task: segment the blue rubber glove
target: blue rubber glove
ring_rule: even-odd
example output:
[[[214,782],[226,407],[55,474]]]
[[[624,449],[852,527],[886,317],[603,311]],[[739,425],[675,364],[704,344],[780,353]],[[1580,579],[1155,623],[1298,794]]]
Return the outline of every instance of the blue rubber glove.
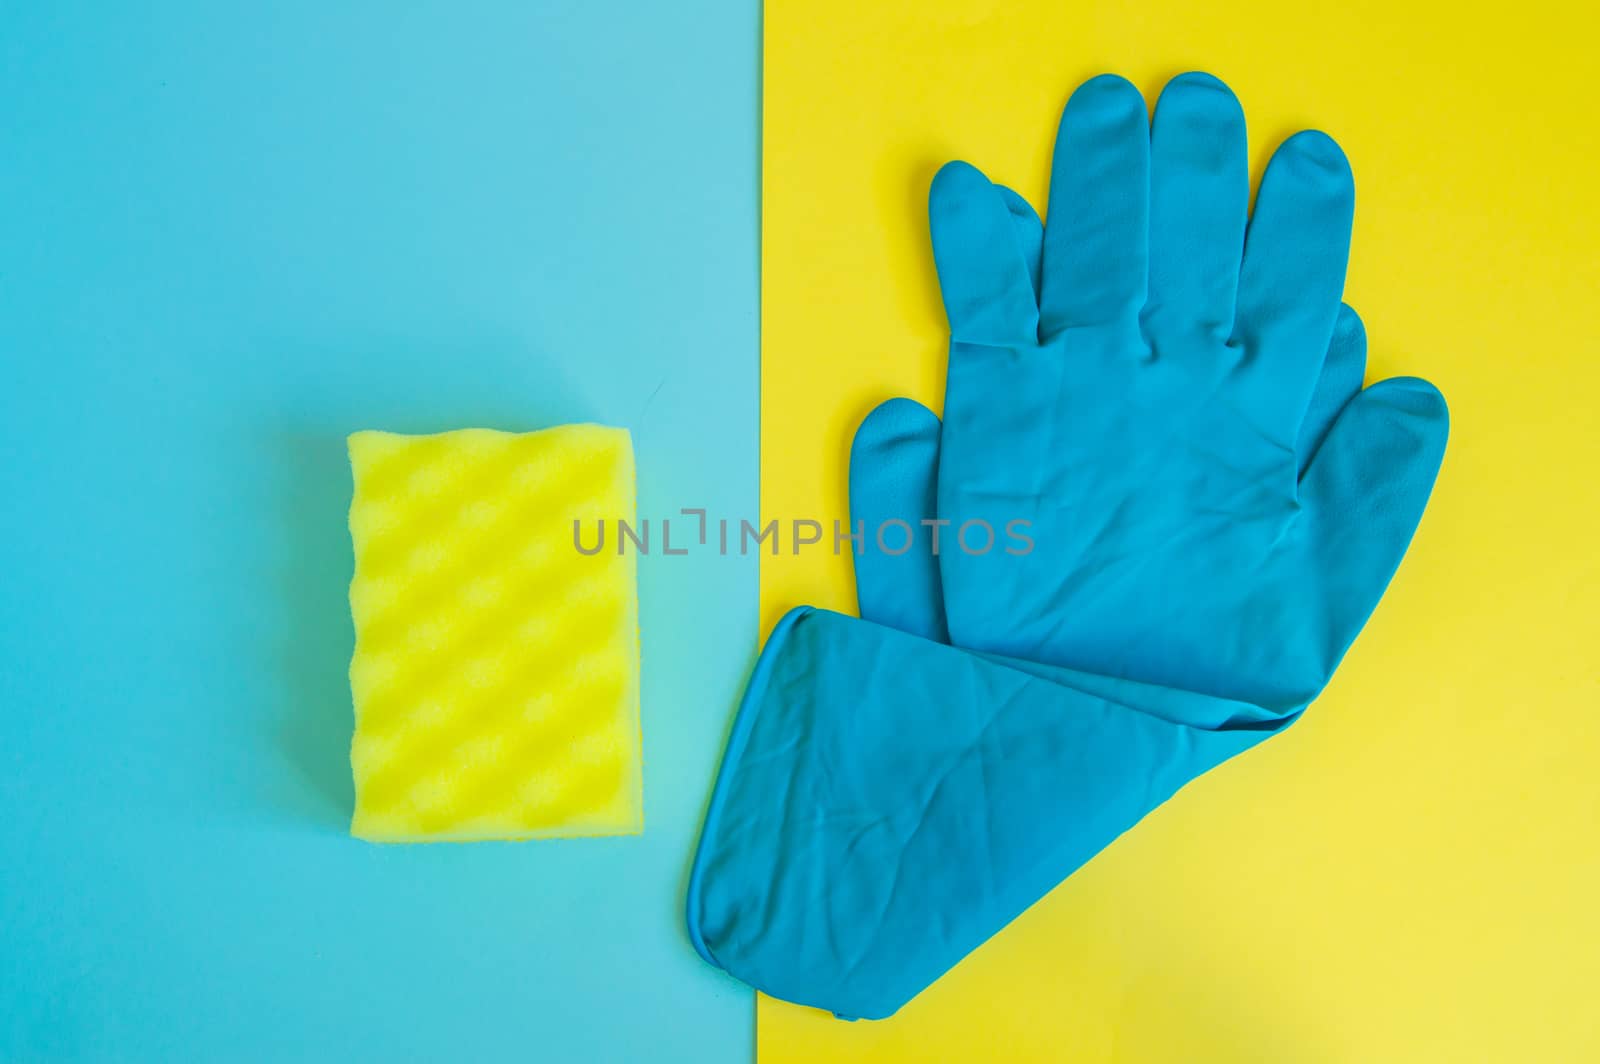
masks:
[[[933,244],[952,333],[943,430],[939,435],[937,513],[978,547],[990,528],[998,541],[988,554],[941,551],[942,589],[951,641],[960,646],[1204,692],[1283,709],[1305,705],[1321,690],[1385,589],[1420,518],[1443,452],[1448,418],[1442,397],[1425,381],[1401,377],[1359,391],[1362,362],[1328,363],[1340,311],[1354,197],[1350,168],[1336,144],[1321,133],[1298,133],[1277,151],[1266,170],[1247,232],[1247,158],[1243,115],[1233,95],[1213,77],[1188,73],[1166,86],[1151,125],[1140,93],[1122,78],[1100,77],[1079,88],[1065,108],[1056,147],[1041,273],[1035,282],[1010,198],[967,164],[950,164],[935,178],[930,204]],[[1021,558],[1003,551],[1005,527],[1023,521],[1035,548]]]
[[[1289,724],[1310,696],[1245,669],[1237,697],[1209,683],[1218,667],[1190,673],[1155,648],[1125,649],[1112,668],[1078,666],[1075,589],[1108,586],[1052,569],[1047,539],[1034,527],[1033,581],[1050,573],[1061,590],[1049,638],[1026,643],[1035,661],[940,646],[946,632],[1009,650],[1041,629],[1028,612],[1012,623],[975,577],[980,560],[945,546],[937,561],[922,553],[857,560],[862,611],[905,631],[807,609],[795,610],[770,637],[739,714],[706,823],[688,894],[690,932],[702,955],[769,993],[851,1016],[886,1016],[1194,776]],[[1051,344],[997,346],[1023,291],[1050,296],[1053,235],[1045,234],[1042,275],[1030,246],[1037,225],[1016,198],[959,168],[943,172],[933,195],[936,250],[955,336],[944,432],[930,413],[902,400],[885,405],[864,424],[852,457],[852,506],[856,517],[950,515],[945,502],[1022,501],[1065,522],[1070,515],[1020,490],[1031,479],[1037,492],[1074,491],[1067,474],[1088,477],[1093,490],[1073,494],[1095,536],[1078,535],[1072,564],[1094,557],[1128,568],[1125,579],[1182,568],[1169,558],[1141,566],[1110,548],[1126,514],[1140,550],[1193,554],[1211,539],[1190,533],[1166,543],[1147,537],[1152,520],[1189,501],[1193,523],[1238,546],[1212,489],[1245,481],[1218,451],[1219,470],[1185,480],[1151,462],[1110,454],[1098,470],[1069,426],[1046,442],[1066,441],[1081,465],[1061,462],[1033,428],[1040,411],[1007,418],[1005,408],[1039,408],[1038,391],[992,390],[993,410],[976,399],[984,365],[1005,381],[1048,379]],[[1338,308],[1336,284],[1329,323],[1287,452],[1297,508],[1341,503],[1353,545],[1324,532],[1327,560],[1398,558],[1426,497],[1443,445],[1443,406],[1356,400],[1365,352],[1358,321]],[[1233,100],[1212,80],[1189,75],[1170,86],[1157,112],[1154,189],[1162,188],[1162,133]],[[1100,79],[1075,95],[1063,119],[1064,144],[1075,129],[1114,129],[1125,84]],[[1320,247],[1332,196],[1273,230],[1258,216],[1250,233],[1311,234]],[[1117,330],[1074,324],[1058,334],[1093,341],[1081,362],[1101,374]],[[969,456],[987,431],[1000,468],[951,464],[958,425],[966,425]],[[1300,151],[1292,140],[1268,170],[1260,210],[1268,210],[1267,188],[1293,188]],[[1167,398],[1177,425],[1152,424],[1151,435],[1206,447],[1176,428],[1198,416],[1164,385],[1148,387]],[[1105,428],[1132,423],[1132,412],[1076,408],[1059,390],[1060,406]],[[1093,149],[1056,168],[1058,203],[1064,165],[1081,165],[1111,182],[1120,171]],[[1310,613],[1349,611],[1314,580],[1300,606]],[[1254,627],[1248,607],[1232,620],[1269,641],[1239,661],[1252,667],[1271,656],[1273,632]],[[1201,587],[1147,587],[1157,610]],[[1197,134],[1178,163],[1227,141]],[[1344,490],[1330,495],[1304,490],[1318,473]],[[1115,402],[1145,411],[1140,383]],[[1171,509],[1141,495],[1180,488]],[[1232,521],[1258,518],[1263,507],[1242,505]],[[1276,305],[1299,314],[1291,284]],[[1208,633],[1226,648],[1241,644],[1223,631]],[[1106,493],[1111,482],[1123,483],[1127,498]],[[1252,569],[1224,574],[1247,585]],[[1125,664],[1154,661],[1150,676]],[[1140,490],[1128,467],[1152,482]],[[1147,606],[1129,591],[1128,609]],[[1083,188],[1068,203],[1092,200]]]
[[[1209,716],[1219,721],[1249,720],[1256,707],[1154,686],[1090,676],[1077,686],[1066,669],[991,658],[838,613],[801,607],[787,614],[770,635],[741,702],[705,821],[688,888],[686,923],[701,957],[767,994],[853,1019],[889,1016],[1189,780],[1285,726],[1287,718],[1206,728],[1174,723],[1168,717]]]

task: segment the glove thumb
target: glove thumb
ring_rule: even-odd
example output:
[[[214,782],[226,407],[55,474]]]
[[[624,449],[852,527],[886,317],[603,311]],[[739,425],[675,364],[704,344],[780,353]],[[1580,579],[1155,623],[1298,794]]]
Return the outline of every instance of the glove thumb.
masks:
[[[1343,593],[1329,607],[1349,615],[1329,618],[1333,631],[1354,634],[1366,620],[1403,557],[1428,500],[1445,452],[1449,418],[1445,399],[1431,383],[1417,378],[1392,378],[1361,391],[1345,405],[1300,481],[1299,500],[1309,524],[1309,548]]]
[[[862,538],[856,545],[855,567],[858,605],[861,618],[938,642],[948,642],[939,567],[931,536],[938,530],[923,522],[934,519],[941,424],[937,416],[921,404],[905,397],[886,400],[867,415],[855,434],[850,454],[849,487],[851,521]]]

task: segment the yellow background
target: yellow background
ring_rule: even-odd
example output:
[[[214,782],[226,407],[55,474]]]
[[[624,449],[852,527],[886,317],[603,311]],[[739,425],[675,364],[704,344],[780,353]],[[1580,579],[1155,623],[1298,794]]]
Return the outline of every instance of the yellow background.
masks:
[[[1369,326],[1371,378],[1411,372],[1435,380],[1452,405],[1453,437],[1433,502],[1399,576],[1327,693],[1289,733],[1192,785],[889,1022],[849,1024],[763,997],[757,1015],[763,1064],[872,1061],[1231,1062],[1600,1062],[1600,550],[1595,544],[1600,516],[1600,139],[1588,4],[1198,3],[1188,0],[1046,3],[771,0],[766,7],[762,489],[766,517],[843,516],[847,443],[857,421],[880,397],[908,393],[939,408],[945,331],[926,239],[925,188],[942,161],[964,157],[1042,206],[1058,111],[1073,87],[1099,71],[1119,71],[1154,96],[1169,76],[1194,67],[1217,73],[1237,91],[1250,122],[1254,176],[1282,137],[1311,124],[1333,133],[1353,160],[1359,196],[1347,297]],[[849,563],[818,552],[762,559],[762,611],[767,624],[796,602],[852,607]]]

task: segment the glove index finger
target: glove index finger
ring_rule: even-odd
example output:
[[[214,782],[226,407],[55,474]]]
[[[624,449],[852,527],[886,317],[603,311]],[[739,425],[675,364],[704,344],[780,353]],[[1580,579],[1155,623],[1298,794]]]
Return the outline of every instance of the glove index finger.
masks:
[[[1353,308],[1341,304],[1331,340],[1301,428],[1296,450],[1299,472],[1304,473],[1333,423],[1348,402],[1362,390],[1367,356],[1367,340],[1363,324]]]
[[[1233,380],[1234,399],[1278,441],[1292,444],[1303,420],[1338,318],[1349,251],[1355,192],[1350,166],[1339,146],[1325,134],[1306,130],[1288,139],[1275,153],[1264,174],[1246,237],[1233,339],[1242,356]]]

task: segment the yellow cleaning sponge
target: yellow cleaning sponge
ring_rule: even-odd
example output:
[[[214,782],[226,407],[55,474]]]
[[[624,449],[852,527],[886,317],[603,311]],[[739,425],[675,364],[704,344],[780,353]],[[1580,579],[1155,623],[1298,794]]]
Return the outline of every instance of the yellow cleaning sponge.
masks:
[[[357,640],[350,672],[357,724],[350,754],[357,796],[351,834],[372,841],[470,840],[638,833],[642,828],[635,558],[612,543],[589,555],[575,545],[574,521],[581,523],[584,549],[592,550],[600,521],[610,530],[635,518],[633,453],[626,430],[574,424],[526,434],[473,429],[423,436],[358,431],[348,441],[355,486],[349,521],[357,563],[349,592]]]

